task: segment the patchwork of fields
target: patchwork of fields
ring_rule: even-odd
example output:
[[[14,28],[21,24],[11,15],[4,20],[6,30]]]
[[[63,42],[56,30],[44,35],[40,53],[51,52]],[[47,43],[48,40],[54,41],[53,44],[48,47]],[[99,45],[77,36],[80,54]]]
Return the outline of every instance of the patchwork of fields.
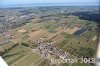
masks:
[[[47,42],[49,43],[53,41],[55,42],[54,45],[57,49],[61,49],[64,52],[68,53],[69,55],[66,57],[72,59],[78,57],[78,58],[85,57],[95,57],[96,43],[97,36],[96,35],[96,31],[97,29],[96,24],[97,26],[96,22],[87,20],[81,19],[77,16],[58,13],[53,15],[52,14],[48,15],[49,10],[47,13],[47,15],[45,14],[35,15],[39,17],[33,19],[33,20],[27,22],[23,25],[16,28],[13,28],[9,29],[3,33],[0,34],[0,55],[2,56],[9,66],[91,66],[91,64],[87,63],[80,63],[80,59],[78,62],[79,63],[71,63],[73,64],[68,63],[52,64],[50,63],[51,57],[56,58],[61,58],[55,54],[53,55],[52,53],[48,52],[48,58],[43,60],[42,55],[39,51],[34,51],[34,49],[40,49],[38,48],[39,46],[38,41],[39,39],[43,39],[44,41],[42,42]],[[51,47],[50,50],[52,50]],[[43,46],[42,47],[44,50]],[[44,9],[43,11],[45,11]],[[53,52],[55,52],[54,50]]]

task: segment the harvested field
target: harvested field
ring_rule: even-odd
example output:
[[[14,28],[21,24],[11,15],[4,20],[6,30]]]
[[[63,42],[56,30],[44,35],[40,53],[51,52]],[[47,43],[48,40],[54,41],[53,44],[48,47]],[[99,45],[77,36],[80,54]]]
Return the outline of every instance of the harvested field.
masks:
[[[92,40],[95,41],[97,38],[97,36],[94,36]]]
[[[19,31],[17,32],[24,33],[28,31],[24,29],[20,29],[21,30],[17,30]]]
[[[39,39],[40,38],[48,38],[52,36],[53,34],[54,33],[49,33],[48,31],[41,29],[38,30],[33,32],[32,32],[29,34],[30,38],[30,39],[35,40]]]
[[[65,38],[61,35],[57,35],[51,39],[54,41],[59,42],[63,40]]]
[[[73,34],[77,31],[81,29],[81,28],[74,26],[76,27],[70,27],[66,30],[63,32],[67,32],[69,34]]]

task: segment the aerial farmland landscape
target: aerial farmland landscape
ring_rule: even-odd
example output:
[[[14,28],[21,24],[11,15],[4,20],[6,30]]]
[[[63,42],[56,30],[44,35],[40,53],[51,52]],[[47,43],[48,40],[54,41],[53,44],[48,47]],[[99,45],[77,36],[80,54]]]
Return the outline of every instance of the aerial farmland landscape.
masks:
[[[96,52],[97,33],[97,25],[99,21],[100,23],[99,17],[100,13],[99,12],[98,6],[39,6],[37,7],[24,7],[0,8],[0,55],[6,62],[9,66],[93,66],[95,63],[91,60],[90,62],[86,61],[82,61],[82,58],[95,58]],[[58,59],[62,60],[69,59],[78,59],[76,62],[71,60],[70,60],[65,63],[59,62],[59,60],[54,62],[54,59]]]

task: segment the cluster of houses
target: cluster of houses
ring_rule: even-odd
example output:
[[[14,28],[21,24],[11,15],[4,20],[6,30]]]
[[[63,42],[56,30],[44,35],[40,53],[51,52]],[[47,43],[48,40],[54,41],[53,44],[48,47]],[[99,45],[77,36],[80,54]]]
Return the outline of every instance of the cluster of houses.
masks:
[[[52,55],[50,56],[54,55],[62,59],[66,59],[68,54],[69,53],[67,53],[64,51],[60,49],[56,48],[54,44],[56,42],[51,41],[53,42],[46,42],[41,39],[39,39],[38,42],[38,49],[40,54],[43,59],[48,59],[48,56]]]
[[[16,10],[11,9],[11,11],[9,8],[8,10],[4,10],[1,14],[0,12],[0,29],[9,28],[11,28],[18,25],[21,25],[28,22],[28,20],[30,20],[35,19],[36,15],[35,17],[34,13],[29,13],[21,14],[24,12],[20,12],[20,9],[14,9]],[[1,29],[0,31],[2,32]],[[22,8],[22,10],[23,10],[23,9]],[[29,10],[29,12],[30,12],[30,11]]]

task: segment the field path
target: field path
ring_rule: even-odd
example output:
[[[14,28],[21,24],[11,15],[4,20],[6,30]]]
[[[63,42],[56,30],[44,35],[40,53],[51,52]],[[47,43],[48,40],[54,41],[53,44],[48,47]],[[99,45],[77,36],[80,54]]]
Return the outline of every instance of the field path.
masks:
[[[38,60],[31,64],[29,65],[32,66],[38,66],[38,64],[42,63],[40,62],[36,65],[35,63],[39,61],[40,60],[42,59],[40,57]]]
[[[30,56],[31,54],[30,52],[29,54],[25,56],[11,65],[11,66],[15,66],[17,64],[21,61]]]

